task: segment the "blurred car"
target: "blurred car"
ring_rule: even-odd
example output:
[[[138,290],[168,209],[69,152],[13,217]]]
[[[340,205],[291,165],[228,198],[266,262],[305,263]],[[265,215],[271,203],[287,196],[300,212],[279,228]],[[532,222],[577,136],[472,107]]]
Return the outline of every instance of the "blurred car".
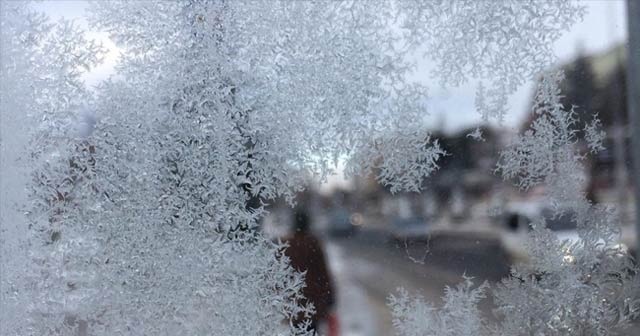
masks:
[[[570,211],[564,212],[557,216],[550,206],[541,202],[527,201],[525,202],[512,202],[506,206],[501,216],[499,216],[497,221],[498,225],[497,231],[500,237],[501,242],[504,248],[515,261],[526,261],[528,258],[524,243],[526,242],[528,232],[531,231],[531,224],[535,222],[545,221],[548,228],[556,233],[557,237],[562,241],[576,242],[580,240],[575,221],[573,219],[574,214]]]
[[[344,237],[349,236],[355,233],[356,227],[362,224],[361,219],[357,223],[357,225],[354,225],[354,216],[344,207],[339,206],[331,209],[328,214],[327,218],[328,224],[327,222],[328,231],[329,235],[333,237]]]
[[[582,241],[577,229],[577,224],[574,219],[575,213],[571,211],[565,211],[558,215],[551,207],[543,204],[533,204],[529,203],[526,207],[521,204],[514,204],[507,208],[502,217],[501,231],[499,229],[502,245],[514,261],[527,262],[528,256],[524,244],[527,238],[527,232],[531,230],[531,223],[540,221],[544,219],[547,228],[554,232],[560,241],[566,241],[572,244]],[[621,236],[621,241],[613,246],[608,246],[619,252],[618,257],[634,255],[634,243],[628,244],[629,239],[625,239],[624,231]],[[605,252],[604,246],[599,246],[600,252]],[[567,255],[566,258],[571,259],[573,255]]]
[[[424,214],[420,206],[420,199],[407,197],[398,197],[396,200],[396,208],[389,221],[389,233],[391,238],[395,240],[413,240],[426,239],[430,232],[431,226],[429,221]]]
[[[431,227],[425,218],[416,216],[417,217],[403,218],[394,218],[391,223],[390,234],[393,239],[402,241],[407,240],[419,240],[428,238]]]

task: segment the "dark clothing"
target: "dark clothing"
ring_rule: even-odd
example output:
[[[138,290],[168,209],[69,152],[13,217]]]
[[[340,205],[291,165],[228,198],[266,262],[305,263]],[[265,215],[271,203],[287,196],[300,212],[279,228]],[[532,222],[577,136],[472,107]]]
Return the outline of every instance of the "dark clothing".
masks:
[[[319,240],[310,234],[304,233],[297,233],[290,237],[284,240],[289,245],[285,251],[285,255],[289,257],[293,268],[301,273],[306,271],[305,280],[306,286],[302,291],[307,300],[314,305],[316,314],[311,318],[313,324],[326,319],[329,315],[331,307],[334,303],[334,297],[333,286],[325,258],[324,251]]]

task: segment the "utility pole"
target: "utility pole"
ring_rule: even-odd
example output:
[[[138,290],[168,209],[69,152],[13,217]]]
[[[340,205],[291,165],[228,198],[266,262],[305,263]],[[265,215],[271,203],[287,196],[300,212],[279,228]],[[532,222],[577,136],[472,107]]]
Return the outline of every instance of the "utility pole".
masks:
[[[638,254],[640,245],[640,0],[627,0],[628,41],[627,50],[627,90],[628,109],[632,141],[633,171],[631,175],[633,179],[635,202],[635,209],[636,241],[635,246],[636,254]]]
[[[610,105],[610,109],[613,113],[612,119],[613,123],[612,127],[607,131],[613,137],[613,143],[615,186],[617,197],[617,203],[619,210],[619,218],[621,225],[626,225],[631,219],[629,215],[630,205],[628,201],[629,193],[628,187],[629,173],[627,166],[626,161],[628,155],[627,150],[628,125],[624,124],[624,112],[622,106],[625,94],[623,90],[625,87],[624,78],[615,76],[611,82],[610,89],[614,95]],[[609,36],[615,36],[614,7],[616,4],[612,2],[608,4],[607,18],[607,28]],[[624,64],[624,47],[621,53],[615,47],[614,51],[615,63],[621,66]]]

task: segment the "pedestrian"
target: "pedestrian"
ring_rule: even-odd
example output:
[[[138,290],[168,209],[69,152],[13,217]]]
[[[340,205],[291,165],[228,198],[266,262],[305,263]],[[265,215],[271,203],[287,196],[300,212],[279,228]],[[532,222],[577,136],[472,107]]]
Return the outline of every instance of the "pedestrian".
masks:
[[[317,332],[317,329],[320,324],[329,324],[329,329],[335,329],[336,319],[332,314],[332,310],[335,303],[333,283],[326,261],[325,253],[320,240],[310,232],[310,218],[307,210],[303,208],[298,208],[294,211],[293,224],[293,233],[284,240],[288,246],[285,250],[285,255],[289,257],[291,265],[297,272],[305,272],[305,287],[302,291],[307,301],[302,304],[310,303],[314,306],[315,312],[310,319],[312,331]],[[296,323],[302,322],[303,317],[298,317]]]

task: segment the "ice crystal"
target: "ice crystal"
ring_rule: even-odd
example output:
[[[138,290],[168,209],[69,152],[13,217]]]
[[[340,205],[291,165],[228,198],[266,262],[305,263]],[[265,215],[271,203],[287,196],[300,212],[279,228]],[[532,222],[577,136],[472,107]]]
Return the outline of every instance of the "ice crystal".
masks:
[[[438,168],[437,159],[445,153],[436,140],[432,140],[419,129],[415,130],[405,129],[402,134],[389,134],[373,141],[371,146],[360,152],[361,156],[355,156],[348,164],[356,164],[356,167],[347,167],[347,172],[352,174],[363,173],[360,169],[365,168],[364,173],[372,173],[378,171],[377,178],[380,183],[389,186],[391,193],[404,190],[418,191],[424,178]]]
[[[441,80],[442,84],[458,86],[472,79],[486,80],[490,84],[486,88],[481,86],[477,94],[486,98],[485,102],[476,106],[483,119],[494,118],[501,121],[507,110],[507,97],[526,81],[532,79],[554,62],[553,43],[562,33],[583,17],[584,9],[579,3],[572,1],[526,1],[514,0],[492,1],[477,1],[469,0],[457,1],[439,0],[425,2],[417,6],[412,2],[399,2],[398,6],[405,8],[406,20],[402,22],[402,27],[407,28],[405,38],[409,44],[426,44],[425,53],[436,62],[434,72]]]
[[[260,209],[245,210],[247,196],[220,198],[214,196],[241,189],[234,170],[216,181],[206,174],[207,164],[226,157],[211,159],[202,144],[206,139],[189,127],[195,114],[179,100],[168,108],[182,112],[184,117],[154,119],[155,112],[168,109],[166,102],[141,101],[128,94],[126,85],[107,84],[95,100],[87,92],[79,78],[83,70],[96,64],[102,52],[98,45],[85,39],[82,31],[67,21],[52,23],[25,3],[1,2],[2,21],[2,186],[12,185],[17,192],[25,186],[5,182],[7,176],[20,176],[15,167],[24,167],[30,181],[19,180],[28,186],[27,203],[15,206],[6,199],[22,200],[15,195],[2,199],[2,308],[0,328],[3,335],[75,335],[88,332],[92,335],[259,334],[278,335],[307,334],[303,326],[291,325],[290,317],[308,314],[313,308],[300,305],[303,276],[291,269],[280,245],[269,242],[249,229],[260,214]],[[186,128],[197,136],[168,131],[167,125]],[[183,91],[185,97],[205,94],[188,85]],[[226,206],[240,208],[235,219],[222,210]],[[26,212],[28,227],[17,213],[20,209]],[[197,159],[200,166],[189,166],[183,161]],[[130,112],[138,107],[149,114]],[[226,183],[236,189],[218,189]],[[6,162],[6,158],[23,160]],[[226,223],[224,231],[217,226]]]
[[[389,295],[389,306],[392,311],[394,329],[398,336],[471,336],[487,334],[488,328],[487,323],[480,315],[478,307],[479,301],[485,298],[488,285],[484,283],[476,288],[472,288],[473,283],[470,278],[465,278],[463,282],[454,288],[446,287],[443,299],[444,305],[441,309],[437,309],[422,297],[418,295],[412,297],[405,289],[400,289],[397,295]]]
[[[413,127],[424,111],[424,89],[416,83],[404,80],[413,65],[405,60],[406,52],[395,45],[398,34],[392,28],[392,7],[384,1],[361,3],[330,2],[314,4],[302,2],[242,2],[231,4],[193,1],[182,3],[125,3],[97,4],[98,28],[113,32],[113,38],[129,51],[124,60],[129,74],[136,74],[126,80],[146,83],[150,80],[166,84],[154,87],[150,93],[172,108],[198,109],[200,124],[188,127],[221,127],[220,132],[237,133],[233,153],[238,153],[240,174],[252,193],[270,198],[280,195],[290,197],[308,175],[326,176],[334,162],[332,158],[369,155],[369,160],[353,160],[349,165],[355,171],[371,171],[370,161],[390,153],[378,153],[373,143],[376,138],[404,135],[406,127]],[[415,190],[421,179],[394,181],[395,173],[378,176],[382,182]],[[414,150],[422,150],[424,136],[407,136],[400,139]],[[410,154],[401,165],[410,166],[416,159]],[[436,168],[431,166],[410,177],[417,177]],[[140,18],[131,15],[138,12],[148,13]],[[435,156],[426,161],[435,161],[438,151],[431,151]],[[194,61],[173,57],[180,54]],[[249,157],[248,163],[239,162],[242,157]],[[221,104],[229,112],[219,113]],[[187,91],[175,89],[182,86],[191,88]],[[395,156],[394,161],[404,160],[404,156]],[[192,86],[196,82],[201,83],[196,91]],[[127,21],[112,19],[127,16]],[[140,36],[140,29],[149,33]],[[150,90],[141,86],[135,90]]]
[[[585,139],[589,148],[592,153],[596,153],[605,149],[603,143],[606,137],[606,133],[602,129],[602,124],[600,120],[596,116],[591,123],[587,124],[584,129],[585,135]]]
[[[575,177],[578,170],[574,165],[576,157],[574,145],[577,139],[571,130],[576,122],[573,110],[564,112],[560,99],[560,90],[556,83],[563,78],[562,72],[545,76],[540,83],[536,94],[534,106],[532,110],[537,117],[530,129],[526,130],[524,134],[517,137],[502,153],[498,168],[506,179],[517,179],[519,187],[525,190],[540,183],[545,182],[546,179],[563,178],[563,173],[558,170],[564,167],[565,162],[573,167],[566,167],[569,171],[571,177]],[[547,183],[550,188],[563,188],[564,186]],[[572,192],[579,186],[575,185],[570,187]]]
[[[91,281],[91,275],[79,280],[82,270],[71,271],[61,266],[76,264],[75,253],[91,252],[91,241],[73,239],[57,245],[60,221],[82,211],[80,203],[68,196],[75,195],[74,181],[84,180],[91,173],[83,169],[87,167],[87,148],[81,143],[68,140],[73,136],[69,128],[79,106],[89,98],[79,78],[89,68],[98,63],[103,52],[99,45],[85,38],[83,32],[72,22],[64,20],[53,23],[46,16],[33,10],[27,3],[1,1],[0,6],[0,60],[2,71],[0,93],[0,105],[2,136],[0,178],[2,193],[0,208],[2,232],[0,248],[2,275],[0,279],[0,333],[10,335],[50,334],[68,329],[59,323],[49,323],[57,313],[60,321],[72,319],[67,312],[81,301],[78,294],[84,290],[73,291],[81,281]],[[73,164],[68,161],[72,157],[66,156],[69,148],[76,148]]]

